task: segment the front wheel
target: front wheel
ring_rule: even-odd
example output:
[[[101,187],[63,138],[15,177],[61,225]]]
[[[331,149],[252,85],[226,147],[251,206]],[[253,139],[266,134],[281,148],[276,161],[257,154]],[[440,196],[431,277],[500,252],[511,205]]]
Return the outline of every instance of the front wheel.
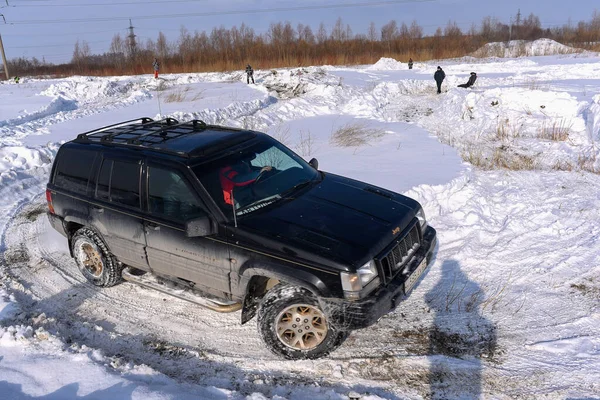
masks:
[[[83,227],[74,234],[71,241],[72,245],[72,254],[81,272],[88,281],[97,286],[108,287],[113,286],[121,280],[122,265],[115,258],[99,235],[89,228]]]
[[[329,324],[325,314],[320,307],[318,301],[310,291],[299,287],[286,284],[279,284],[267,293],[261,302],[258,311],[258,329],[265,344],[276,355],[289,359],[314,359],[322,357],[334,350],[342,344],[348,336],[349,332],[338,330]]]

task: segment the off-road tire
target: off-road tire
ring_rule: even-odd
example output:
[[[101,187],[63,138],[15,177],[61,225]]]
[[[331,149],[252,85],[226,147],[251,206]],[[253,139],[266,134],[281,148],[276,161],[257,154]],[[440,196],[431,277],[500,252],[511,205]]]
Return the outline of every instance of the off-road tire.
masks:
[[[97,286],[106,287],[114,286],[122,280],[122,272],[123,266],[117,260],[97,233],[89,228],[84,227],[76,231],[71,240],[71,248],[74,259],[84,277],[91,283]],[[97,261],[102,262],[102,267],[94,273],[90,269],[81,259],[86,258],[89,260],[89,256],[86,251],[95,253]]]
[[[297,286],[281,283],[272,288],[263,298],[259,306],[257,314],[258,330],[267,348],[277,355],[287,359],[316,359],[325,356],[340,346],[348,336],[350,332],[337,330],[327,322],[325,315],[320,306],[318,301],[310,291]],[[284,343],[279,337],[277,332],[278,320],[284,311],[296,306],[312,306],[314,313],[320,313],[323,317],[323,325],[327,327],[327,333],[320,343],[311,349],[296,349]]]

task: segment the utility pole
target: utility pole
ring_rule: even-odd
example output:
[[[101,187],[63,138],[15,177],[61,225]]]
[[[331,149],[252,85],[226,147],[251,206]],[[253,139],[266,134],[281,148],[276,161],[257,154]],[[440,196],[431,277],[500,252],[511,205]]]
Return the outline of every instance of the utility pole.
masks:
[[[2,56],[2,59],[4,67],[6,78],[6,80],[10,79],[7,62],[6,58],[3,44],[2,39],[0,34],[0,52]],[[0,14],[4,20],[5,24],[7,23],[3,14]],[[7,3],[8,5],[8,0]]]
[[[133,60],[135,57],[137,44],[136,46],[136,38],[135,40],[136,35],[134,33],[134,28],[132,25],[131,18],[130,21],[129,32],[128,39],[128,45],[130,53],[130,56]]]
[[[518,9],[518,12],[516,16],[516,36],[519,36],[520,32],[520,28],[521,16],[520,9]],[[515,38],[518,39],[518,37]]]
[[[0,52],[2,56],[2,59],[4,67],[6,78],[7,80],[10,79],[7,62],[5,54],[2,39],[0,34]]]

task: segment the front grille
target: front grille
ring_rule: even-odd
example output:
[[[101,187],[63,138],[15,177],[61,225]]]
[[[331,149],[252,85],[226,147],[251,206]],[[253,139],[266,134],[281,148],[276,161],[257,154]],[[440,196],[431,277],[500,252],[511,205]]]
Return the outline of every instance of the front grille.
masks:
[[[420,236],[418,223],[414,223],[408,232],[402,237],[396,240],[396,245],[379,257],[384,279],[386,283],[394,277],[412,258],[420,246]]]

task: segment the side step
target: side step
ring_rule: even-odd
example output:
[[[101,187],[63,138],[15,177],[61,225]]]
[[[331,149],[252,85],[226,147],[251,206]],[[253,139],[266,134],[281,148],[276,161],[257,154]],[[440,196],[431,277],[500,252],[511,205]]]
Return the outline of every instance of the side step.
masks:
[[[149,273],[139,275],[132,273],[131,268],[127,267],[122,270],[122,276],[124,280],[134,283],[147,288],[153,289],[172,296],[176,297],[218,312],[227,313],[238,311],[242,308],[242,304],[238,302],[226,302],[214,301],[193,293],[188,289],[176,288],[172,288],[156,281],[155,277],[149,278],[145,275],[152,275]]]

